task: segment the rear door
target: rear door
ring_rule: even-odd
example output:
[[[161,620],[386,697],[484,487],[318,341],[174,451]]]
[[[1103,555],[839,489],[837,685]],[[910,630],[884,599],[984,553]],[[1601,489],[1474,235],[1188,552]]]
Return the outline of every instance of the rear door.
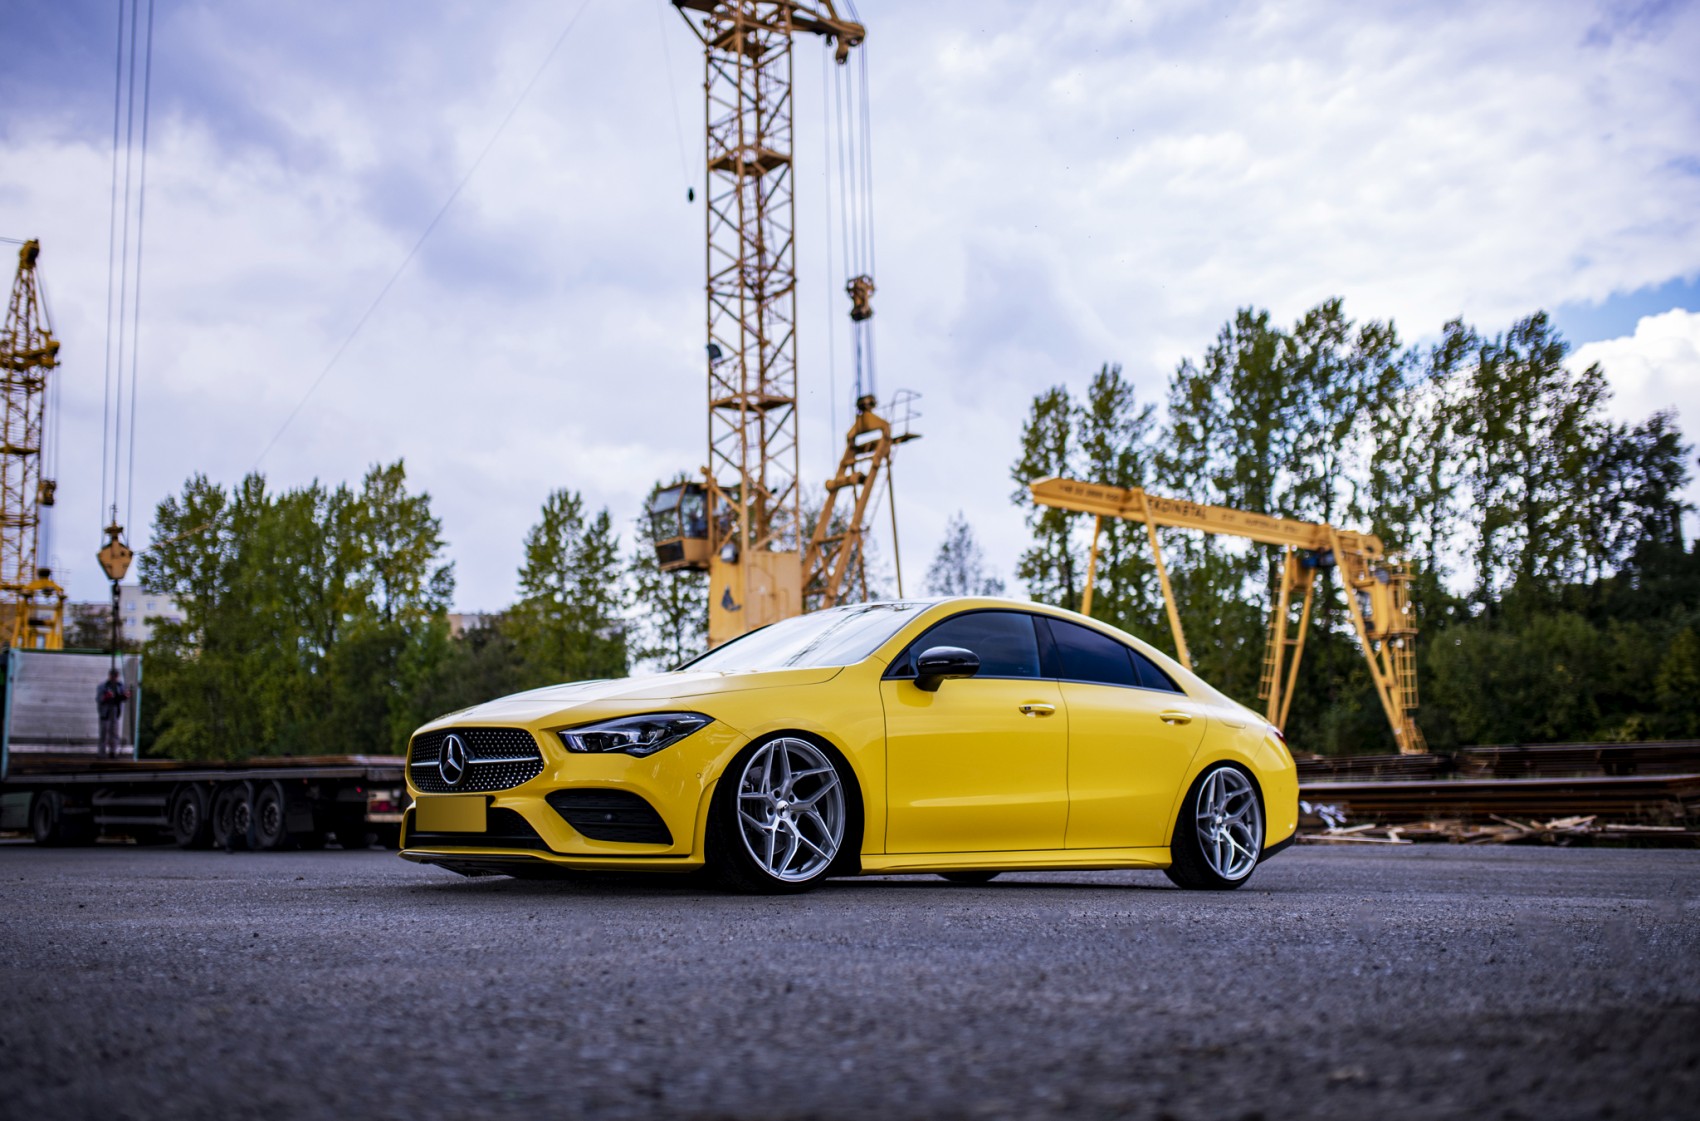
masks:
[[[1174,682],[1145,656],[1097,630],[1058,619],[1044,618],[1043,623],[1055,644],[1050,657],[1069,716],[1069,811],[1066,844],[1069,848],[1157,847],[1166,843],[1177,794],[1207,726],[1202,707],[1185,696]]]
[[[966,612],[943,621],[916,640],[893,664],[881,686],[887,731],[887,851],[894,853],[977,852],[1062,849],[1068,811],[1067,764],[1067,718],[1058,682],[1042,678],[1035,617],[1027,613],[994,610]],[[913,658],[933,646],[954,646],[974,651],[982,665],[974,678],[943,681],[935,692],[924,691],[914,683]]]

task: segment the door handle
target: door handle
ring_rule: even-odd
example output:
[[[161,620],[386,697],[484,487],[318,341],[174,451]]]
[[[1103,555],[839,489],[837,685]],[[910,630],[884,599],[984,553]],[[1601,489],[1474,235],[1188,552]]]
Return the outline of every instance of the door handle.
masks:
[[[1175,710],[1167,710],[1159,714],[1161,721],[1173,725],[1185,725],[1192,722],[1193,716],[1186,712]]]
[[[1055,712],[1055,706],[1047,703],[1023,703],[1018,706],[1020,712],[1029,717],[1049,716]]]

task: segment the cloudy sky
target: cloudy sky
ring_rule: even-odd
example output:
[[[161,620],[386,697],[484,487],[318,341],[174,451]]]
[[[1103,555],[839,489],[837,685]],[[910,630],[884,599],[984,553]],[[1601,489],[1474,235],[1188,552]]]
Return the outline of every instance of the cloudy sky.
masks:
[[[1700,4],[1096,2],[1061,5],[992,0],[861,0],[871,79],[881,388],[920,391],[924,440],[904,448],[898,479],[906,577],[915,590],[949,513],[962,508],[1006,577],[1024,540],[1007,473],[1028,399],[1057,382],[1080,387],[1101,362],[1119,362],[1153,401],[1179,358],[1200,353],[1236,306],[1264,306],[1284,321],[1336,293],[1355,317],[1393,318],[1408,341],[1430,337],[1453,315],[1495,332],[1535,309],[1549,309],[1581,360],[1603,363],[1625,419],[1675,405],[1691,435],[1700,427]],[[358,478],[369,464],[402,458],[445,522],[462,611],[509,603],[523,535],[548,490],[568,485],[627,523],[653,480],[703,463],[702,210],[685,192],[701,176],[700,48],[665,0],[299,0],[156,0],[132,541],[144,545],[153,504],[198,471],[227,484],[258,468],[278,486]],[[117,0],[3,0],[0,41],[13,46],[0,73],[0,237],[39,237],[63,363],[56,569],[76,599],[100,599],[101,449]],[[829,363],[827,315],[843,316],[842,277],[828,272],[823,51],[801,42],[796,67],[803,476],[823,480],[836,460],[850,396],[846,331]],[[277,433],[471,167],[477,170],[290,426]],[[479,156],[570,21],[571,31],[484,158]]]

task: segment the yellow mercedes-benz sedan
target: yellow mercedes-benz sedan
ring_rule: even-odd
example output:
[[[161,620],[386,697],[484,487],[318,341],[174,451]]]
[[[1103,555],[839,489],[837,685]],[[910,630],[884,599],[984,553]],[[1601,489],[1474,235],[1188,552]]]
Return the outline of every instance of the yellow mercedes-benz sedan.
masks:
[[[542,875],[560,870],[708,871],[731,889],[797,892],[837,875],[934,873],[956,882],[982,883],[1005,871],[1154,868],[1185,888],[1235,889],[1297,833],[1297,781],[1294,761],[1274,727],[1140,640],[1070,611],[1000,599],[958,599],[845,606],[779,622],[723,645],[671,674],[547,687],[467,709],[423,726],[411,740],[407,773],[414,804],[405,817],[401,856],[466,874]]]

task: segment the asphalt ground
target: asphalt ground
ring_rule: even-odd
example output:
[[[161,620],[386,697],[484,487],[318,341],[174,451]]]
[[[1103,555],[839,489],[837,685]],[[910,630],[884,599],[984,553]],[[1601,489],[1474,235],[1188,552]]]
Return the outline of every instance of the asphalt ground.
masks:
[[[1160,873],[1025,874],[970,888],[922,877],[837,881],[801,898],[732,898],[668,877],[548,883],[462,878],[379,853],[228,854],[113,846],[67,851],[0,843],[0,1114],[10,1118],[720,1118],[1119,1117],[1187,1119],[1700,1117],[1700,852],[1430,846],[1297,848],[1270,860],[1240,892],[1201,895],[1172,888]]]

